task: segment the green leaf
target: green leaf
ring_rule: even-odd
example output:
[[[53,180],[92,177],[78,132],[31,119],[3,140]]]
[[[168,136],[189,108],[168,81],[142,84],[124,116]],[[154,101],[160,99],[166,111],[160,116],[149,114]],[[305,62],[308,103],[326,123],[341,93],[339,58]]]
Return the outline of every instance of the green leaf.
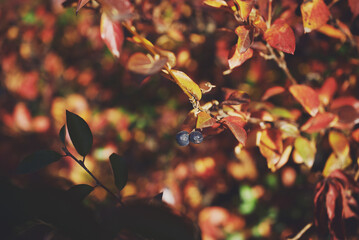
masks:
[[[62,143],[65,144],[66,131],[65,126],[64,124],[60,130],[59,135],[59,136]]]
[[[113,153],[110,157],[110,160],[114,176],[114,179],[116,187],[121,191],[126,184],[127,183],[128,175],[126,163],[123,157],[121,157],[117,154]]]
[[[84,157],[90,152],[93,142],[93,136],[91,131],[87,123],[79,116],[71,112],[66,110],[66,116],[68,132],[72,142],[75,148],[80,155]]]
[[[54,151],[50,150],[42,150],[34,153],[28,156],[21,162],[17,168],[17,173],[22,174],[31,173],[36,171],[50,164],[59,160],[62,156],[62,155]]]
[[[84,200],[93,190],[95,188],[91,186],[86,184],[78,184],[80,185],[75,185],[70,188],[67,192],[68,195],[71,199],[80,201]]]

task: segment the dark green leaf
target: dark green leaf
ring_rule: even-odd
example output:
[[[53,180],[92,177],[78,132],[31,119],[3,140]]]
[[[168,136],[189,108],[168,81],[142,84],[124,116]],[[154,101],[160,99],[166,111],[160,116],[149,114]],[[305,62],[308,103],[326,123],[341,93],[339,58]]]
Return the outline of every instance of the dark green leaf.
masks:
[[[69,111],[66,111],[67,128],[68,128],[69,135],[74,146],[77,151],[80,155],[84,157],[85,156],[90,152],[93,142],[93,136],[89,127],[85,120],[83,119],[79,116]]]
[[[33,172],[38,170],[54,162],[59,160],[62,156],[62,155],[54,151],[50,150],[43,150],[34,153],[26,157],[19,165],[17,169],[17,173],[24,174]]]
[[[78,184],[80,185],[75,185],[70,188],[67,192],[70,198],[74,200],[82,201],[84,199],[93,191],[94,187],[91,186],[86,184]]]
[[[62,143],[65,144],[66,130],[65,126],[64,124],[60,130],[59,135],[59,136]]]
[[[123,157],[121,157],[117,154],[114,153],[110,156],[110,160],[114,176],[115,183],[116,187],[120,190],[122,190],[125,185],[126,185],[128,176],[127,168],[126,163]]]

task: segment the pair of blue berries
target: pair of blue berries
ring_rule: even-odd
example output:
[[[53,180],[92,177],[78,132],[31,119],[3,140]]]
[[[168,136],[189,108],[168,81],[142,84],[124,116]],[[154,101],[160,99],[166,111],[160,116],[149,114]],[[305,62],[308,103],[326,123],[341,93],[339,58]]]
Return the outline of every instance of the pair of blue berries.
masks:
[[[202,133],[198,131],[194,131],[190,133],[189,133],[186,131],[181,131],[177,133],[176,138],[177,143],[181,146],[187,146],[189,143],[190,142],[197,144],[199,144],[203,141],[203,137]]]

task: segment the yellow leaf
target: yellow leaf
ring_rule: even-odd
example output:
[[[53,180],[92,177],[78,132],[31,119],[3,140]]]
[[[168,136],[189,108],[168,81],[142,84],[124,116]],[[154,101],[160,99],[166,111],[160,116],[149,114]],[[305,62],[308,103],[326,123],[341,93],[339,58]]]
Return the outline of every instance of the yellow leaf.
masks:
[[[200,88],[188,75],[181,71],[177,70],[171,70],[171,72],[176,79],[176,83],[185,91],[188,93],[198,101],[201,99],[202,95],[201,89]]]

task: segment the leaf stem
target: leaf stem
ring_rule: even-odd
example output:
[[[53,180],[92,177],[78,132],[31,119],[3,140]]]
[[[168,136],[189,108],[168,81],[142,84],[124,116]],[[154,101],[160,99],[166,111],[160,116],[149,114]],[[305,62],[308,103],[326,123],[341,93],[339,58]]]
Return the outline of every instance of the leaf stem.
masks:
[[[287,240],[297,240],[301,238],[303,234],[313,226],[313,223],[308,223],[301,231],[297,233],[297,235],[292,238],[287,238]]]
[[[120,198],[103,184],[102,183],[99,179],[95,177],[91,171],[86,167],[84,162],[85,158],[85,156],[82,161],[78,159],[70,152],[69,151],[66,147],[63,147],[62,150],[67,154],[65,155],[70,157],[78,163],[93,179],[96,183],[96,185],[101,187],[105,190],[118,201],[121,206],[125,205],[124,204]]]
[[[268,0],[268,15],[267,24],[267,28],[270,28],[272,19],[272,1],[274,0]]]

